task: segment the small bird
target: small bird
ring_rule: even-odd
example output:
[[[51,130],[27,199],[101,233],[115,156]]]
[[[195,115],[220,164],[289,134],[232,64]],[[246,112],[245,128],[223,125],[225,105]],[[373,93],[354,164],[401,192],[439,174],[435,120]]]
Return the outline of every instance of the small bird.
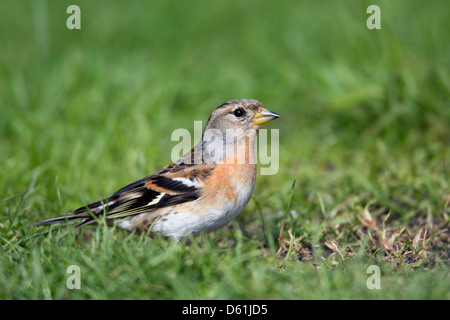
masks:
[[[46,225],[80,219],[84,219],[77,227],[95,224],[101,218],[105,218],[108,224],[117,223],[119,227],[131,232],[142,232],[159,233],[166,237],[179,240],[191,234],[195,236],[203,231],[210,232],[223,227],[238,215],[247,204],[254,190],[256,174],[255,147],[256,138],[261,125],[279,117],[279,115],[266,109],[259,101],[248,99],[239,99],[223,103],[213,111],[203,131],[201,141],[177,161],[165,167],[157,173],[145,177],[126,186],[104,199],[79,208],[68,214],[32,224],[35,225]]]

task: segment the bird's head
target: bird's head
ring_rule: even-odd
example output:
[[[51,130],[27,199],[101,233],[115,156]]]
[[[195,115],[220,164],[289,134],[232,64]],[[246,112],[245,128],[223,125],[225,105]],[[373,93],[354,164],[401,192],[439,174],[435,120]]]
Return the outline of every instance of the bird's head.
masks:
[[[225,103],[216,108],[211,115],[205,127],[205,130],[212,129],[217,129],[225,133],[226,130],[242,130],[245,132],[256,129],[256,132],[261,125],[275,119],[280,117],[279,115],[266,109],[259,101],[250,99],[240,99],[236,100],[232,100]]]

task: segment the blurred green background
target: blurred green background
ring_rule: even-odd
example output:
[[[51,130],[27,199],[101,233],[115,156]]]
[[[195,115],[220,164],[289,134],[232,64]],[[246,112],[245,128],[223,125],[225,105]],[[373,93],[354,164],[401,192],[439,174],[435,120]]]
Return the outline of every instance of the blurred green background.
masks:
[[[448,213],[450,150],[450,3],[443,1],[255,1],[105,1],[34,0],[30,1],[3,1],[0,5],[0,227],[5,252],[11,252],[11,241],[31,234],[27,224],[70,211],[87,202],[103,198],[126,184],[154,172],[170,162],[170,152],[175,143],[170,141],[172,130],[184,127],[193,132],[193,120],[206,121],[214,108],[225,101],[238,98],[256,99],[283,117],[265,127],[280,129],[280,169],[276,176],[258,176],[255,194],[275,235],[294,179],[298,182],[291,207],[300,218],[288,220],[291,228],[311,241],[321,239],[311,226],[327,218],[327,213],[350,196],[356,196],[359,204],[375,203],[389,208],[391,216],[406,224],[418,217]],[[381,30],[368,30],[366,7],[375,3],[381,7]],[[81,7],[81,30],[68,30],[66,9],[72,3]],[[244,226],[260,219],[252,201],[237,222]],[[17,244],[26,251],[40,242]],[[31,297],[10,292],[6,297]],[[12,270],[13,262],[3,267]]]
[[[450,57],[448,6],[441,1],[425,3],[418,1],[380,1],[382,25],[381,30],[368,30],[366,26],[368,0],[345,3],[301,1],[237,1],[217,2],[195,1],[191,3],[134,0],[127,3],[104,1],[9,1],[2,4],[0,24],[0,66],[1,132],[2,194],[7,196],[20,191],[38,167],[41,179],[53,181],[59,175],[63,185],[76,185],[94,198],[119,185],[134,174],[135,166],[143,175],[169,162],[170,134],[177,127],[193,129],[193,120],[206,120],[215,106],[234,98],[255,98],[284,117],[268,127],[280,129],[282,171],[279,179],[298,175],[304,167],[325,165],[332,162],[336,166],[349,167],[360,161],[383,170],[387,166],[383,158],[397,155],[410,162],[412,153],[426,153],[422,157],[445,153],[450,141],[449,73]],[[81,7],[82,30],[68,30],[66,7],[75,3]],[[102,188],[90,182],[93,178],[111,176],[111,168],[119,168],[114,184],[108,187],[108,178],[101,182]],[[91,185],[96,189],[86,190]]]

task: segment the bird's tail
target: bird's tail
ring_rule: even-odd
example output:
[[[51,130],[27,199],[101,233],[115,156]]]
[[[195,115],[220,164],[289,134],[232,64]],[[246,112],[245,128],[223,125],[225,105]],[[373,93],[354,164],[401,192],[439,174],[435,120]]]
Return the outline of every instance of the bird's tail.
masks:
[[[80,207],[73,212],[68,214],[48,219],[31,224],[31,226],[35,226],[55,224],[60,223],[69,222],[73,220],[84,219],[80,224],[75,227],[77,228],[86,225],[92,224],[96,223],[98,219],[104,214],[104,208],[107,207],[105,204],[107,200],[106,198],[105,200],[92,203],[84,207]]]
[[[69,214],[56,217],[48,219],[34,223],[31,224],[31,226],[48,225],[52,224],[68,222],[75,219],[86,218],[87,218],[86,215],[82,214],[77,214],[69,213]]]

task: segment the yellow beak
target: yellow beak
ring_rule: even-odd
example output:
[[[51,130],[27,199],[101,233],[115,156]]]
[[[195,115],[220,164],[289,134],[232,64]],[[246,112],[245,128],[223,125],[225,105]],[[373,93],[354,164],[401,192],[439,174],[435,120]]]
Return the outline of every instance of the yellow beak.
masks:
[[[264,108],[262,111],[256,113],[254,117],[253,124],[255,125],[259,125],[264,124],[281,116],[276,113],[272,112]]]

